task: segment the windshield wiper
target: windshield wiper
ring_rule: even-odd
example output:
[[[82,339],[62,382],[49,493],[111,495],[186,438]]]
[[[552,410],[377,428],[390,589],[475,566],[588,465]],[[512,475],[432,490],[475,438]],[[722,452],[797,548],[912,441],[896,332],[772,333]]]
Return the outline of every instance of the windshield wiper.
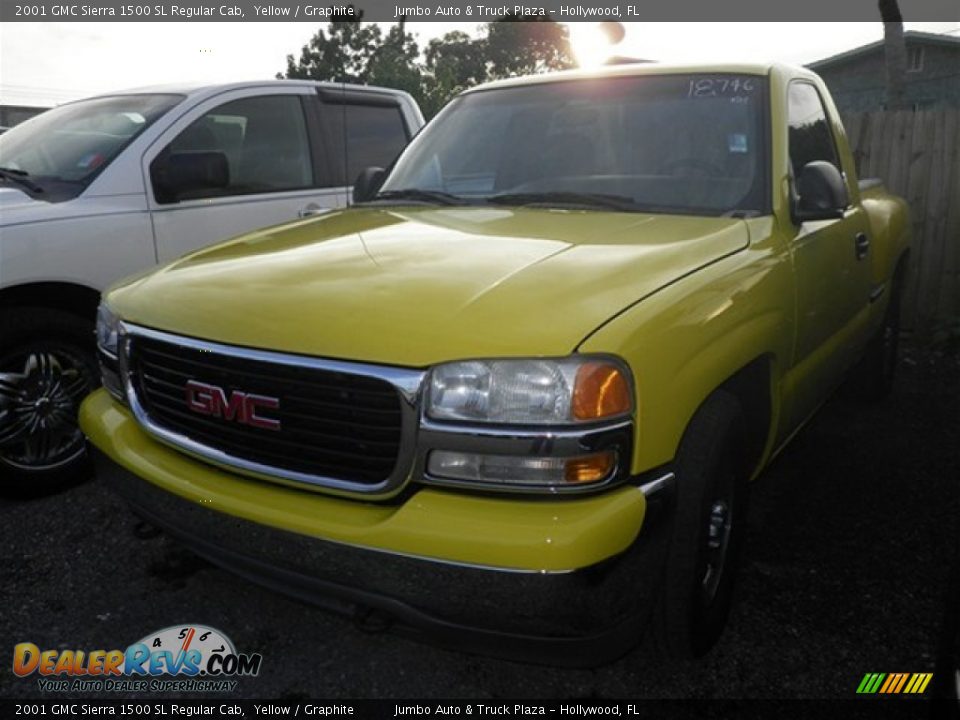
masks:
[[[726,217],[738,219],[747,219],[759,216],[759,212],[755,210],[737,209],[733,209],[722,213],[722,217]]]
[[[377,193],[372,199],[372,201],[384,200],[410,200],[428,203],[447,205],[460,205],[467,204],[466,199],[456,195],[440,191],[428,190],[413,188],[391,190]]]
[[[44,192],[43,188],[35,183],[28,179],[28,173],[22,170],[11,168],[0,168],[0,178],[19,184],[34,192],[39,193]]]
[[[491,196],[486,200],[491,203],[510,205],[540,205],[565,206],[596,207],[631,212],[636,212],[642,210],[642,206],[628,196],[593,193],[583,193],[568,191],[550,191],[548,192],[506,193]]]

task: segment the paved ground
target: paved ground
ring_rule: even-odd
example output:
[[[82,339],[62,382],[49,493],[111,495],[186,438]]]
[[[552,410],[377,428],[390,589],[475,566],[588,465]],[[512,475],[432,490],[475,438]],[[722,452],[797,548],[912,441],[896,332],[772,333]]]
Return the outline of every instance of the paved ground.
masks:
[[[794,698],[849,697],[865,672],[931,671],[947,575],[947,549],[960,530],[960,355],[913,355],[908,356],[894,396],[882,405],[865,406],[837,397],[798,437],[754,489],[746,563],[731,626],[714,652],[695,665],[663,665],[642,650],[608,667],[592,670],[564,670],[527,666],[440,650],[386,634],[364,635],[349,622],[282,597],[208,565],[162,536],[144,540],[134,536],[135,518],[95,480],[53,497],[25,502],[0,502],[0,680],[0,697],[37,697],[36,681],[19,680],[7,669],[13,644],[27,640],[46,648],[120,648],[156,629],[184,622],[205,623],[226,631],[241,650],[265,655],[261,676],[241,683],[240,697],[322,698],[457,697],[479,699],[502,697],[755,697]]]

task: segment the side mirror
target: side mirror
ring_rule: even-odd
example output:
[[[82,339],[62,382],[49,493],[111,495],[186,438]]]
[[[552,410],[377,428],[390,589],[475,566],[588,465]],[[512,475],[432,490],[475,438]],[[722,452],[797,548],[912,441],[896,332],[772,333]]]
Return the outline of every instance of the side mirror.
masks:
[[[151,177],[158,203],[172,203],[192,197],[203,197],[212,191],[228,187],[230,183],[228,160],[223,152],[184,152],[163,154],[157,157],[151,165]]]
[[[797,196],[794,203],[794,221],[798,223],[809,221],[842,218],[849,201],[846,185],[839,170],[831,163],[824,161],[813,161],[803,167],[797,180]]]
[[[358,203],[368,201],[374,197],[382,184],[386,176],[386,171],[380,167],[367,167],[358,175],[353,188],[353,202]]]

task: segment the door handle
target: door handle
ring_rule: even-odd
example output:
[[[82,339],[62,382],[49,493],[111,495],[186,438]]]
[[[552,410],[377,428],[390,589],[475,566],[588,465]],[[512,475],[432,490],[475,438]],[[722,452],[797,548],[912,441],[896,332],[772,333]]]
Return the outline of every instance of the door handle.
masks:
[[[316,203],[310,203],[299,210],[297,215],[301,218],[305,218],[321,214],[327,210],[327,208],[321,206]]]
[[[865,233],[858,233],[855,237],[855,250],[857,259],[862,260],[868,254],[870,243],[869,239]]]

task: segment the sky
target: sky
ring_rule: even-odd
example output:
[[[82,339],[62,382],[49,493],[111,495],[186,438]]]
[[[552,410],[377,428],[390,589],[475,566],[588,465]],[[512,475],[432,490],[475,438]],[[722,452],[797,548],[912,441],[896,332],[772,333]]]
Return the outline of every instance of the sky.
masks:
[[[299,55],[299,51],[320,26],[307,23],[79,23],[3,23],[0,27],[0,103],[49,106],[95,94],[147,85],[186,81],[210,83],[273,78],[276,73],[285,70],[287,54]],[[727,61],[775,61],[803,64],[882,38],[882,23],[685,23],[624,23],[626,37],[616,49],[617,54],[668,62]],[[455,28],[475,35],[477,23],[409,23],[407,27],[422,44]],[[906,23],[906,29],[960,34],[960,23]],[[574,36],[582,47],[589,46],[595,23],[573,23]]]

